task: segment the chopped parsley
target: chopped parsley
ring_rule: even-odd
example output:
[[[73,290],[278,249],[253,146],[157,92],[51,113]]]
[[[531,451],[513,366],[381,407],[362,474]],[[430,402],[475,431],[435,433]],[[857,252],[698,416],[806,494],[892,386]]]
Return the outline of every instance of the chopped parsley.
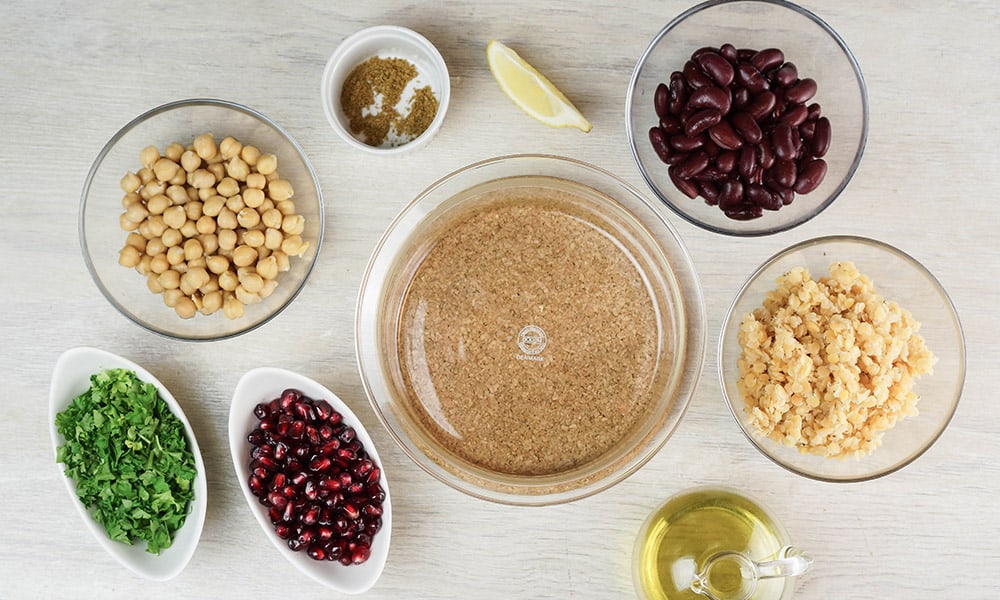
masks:
[[[183,424],[159,396],[155,386],[139,380],[134,372],[123,369],[112,369],[90,376],[91,387],[55,418],[55,427],[67,442],[57,449],[57,462],[65,464],[65,474],[76,481],[78,497],[113,540],[131,544],[136,540],[146,540],[147,552],[155,554],[170,546],[174,535],[183,524],[194,496],[193,484],[197,472],[193,455],[188,445]]]

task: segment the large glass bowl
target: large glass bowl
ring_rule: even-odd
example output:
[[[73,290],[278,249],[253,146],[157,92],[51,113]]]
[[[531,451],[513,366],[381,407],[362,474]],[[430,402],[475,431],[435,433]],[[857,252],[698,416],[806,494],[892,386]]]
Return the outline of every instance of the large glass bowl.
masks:
[[[626,100],[626,130],[633,156],[642,176],[657,197],[673,211],[694,225],[717,233],[738,236],[762,236],[790,229],[811,219],[828,207],[843,192],[859,165],[868,135],[869,110],[867,90],[860,68],[846,43],[828,24],[806,9],[782,0],[713,0],[693,6],[669,22],[652,40],[637,62],[628,88]],[[659,124],[653,101],[658,83],[668,83],[672,72],[681,70],[696,50],[708,46],[717,48],[727,42],[739,48],[756,49],[777,48],[782,50],[786,60],[796,64],[800,78],[813,78],[817,84],[817,92],[811,103],[818,103],[831,122],[832,138],[830,149],[824,157],[828,165],[828,171],[821,185],[810,193],[796,196],[793,202],[775,211],[764,211],[759,218],[743,221],[730,219],[716,206],[710,206],[700,197],[693,199],[680,192],[671,181],[666,166],[654,152],[649,139],[649,129]]]
[[[79,227],[84,258],[95,283],[111,304],[130,320],[154,333],[181,340],[204,341],[232,337],[259,327],[281,312],[300,292],[318,256],[324,229],[323,199],[319,181],[304,151],[284,129],[256,110],[227,101],[212,99],[188,99],[165,104],[136,117],[113,136],[101,150],[89,172],[82,192]],[[278,286],[272,294],[258,303],[246,305],[243,317],[229,319],[220,311],[210,315],[197,314],[191,319],[181,319],[173,309],[165,305],[161,295],[149,292],[144,275],[118,264],[119,252],[125,243],[126,233],[119,225],[123,194],[119,181],[128,172],[137,172],[141,167],[140,150],[154,144],[161,152],[173,141],[189,146],[195,137],[206,132],[213,133],[217,143],[230,135],[246,145],[254,145],[264,153],[272,153],[278,157],[278,174],[293,185],[295,210],[306,219],[301,237],[310,246],[301,257],[291,257],[289,271],[277,274]]]
[[[684,413],[701,370],[705,345],[705,314],[698,280],[684,245],[671,227],[640,193],[611,174],[581,162],[553,156],[521,155],[501,157],[473,164],[447,176],[424,191],[395,218],[374,250],[360,289],[356,321],[357,354],[364,388],[378,417],[407,455],[432,476],[470,495],[502,503],[538,505],[569,501],[601,491],[639,469],[666,442]]]
[[[780,252],[768,260],[752,274],[737,294],[725,319],[720,341],[718,363],[723,392],[733,415],[752,444],[772,461],[797,474],[822,481],[845,482],[868,480],[889,474],[909,464],[929,449],[944,431],[956,410],[964,384],[966,364],[964,336],[956,310],[944,289],[932,274],[911,256],[882,242],[854,236],[829,236],[803,241]],[[877,293],[888,302],[895,301],[921,324],[918,332],[924,339],[926,347],[938,358],[932,372],[916,379],[913,390],[919,397],[916,407],[920,414],[903,418],[885,432],[881,445],[862,457],[831,458],[805,453],[761,434],[749,420],[737,382],[740,375],[738,362],[742,352],[739,331],[743,316],[762,306],[767,293],[777,287],[776,279],[797,267],[806,267],[815,281],[828,274],[831,262],[852,261],[860,273],[869,276]]]

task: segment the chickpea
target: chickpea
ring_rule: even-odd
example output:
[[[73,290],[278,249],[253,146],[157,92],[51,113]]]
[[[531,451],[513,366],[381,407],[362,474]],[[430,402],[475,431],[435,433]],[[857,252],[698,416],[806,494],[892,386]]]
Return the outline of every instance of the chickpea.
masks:
[[[238,181],[245,181],[246,177],[250,174],[250,166],[238,156],[235,156],[226,163],[225,169],[227,174],[234,179]]]
[[[265,197],[263,202],[258,208],[257,206],[258,211],[262,214],[270,210],[275,209],[275,205],[274,201],[269,198]]]
[[[234,291],[238,287],[239,283],[237,275],[232,270],[228,270],[218,275],[218,283],[221,289],[230,292]]]
[[[223,139],[219,146],[220,153],[225,160],[229,160],[234,157],[238,156],[242,150],[243,146],[239,141],[230,136]]]
[[[203,256],[196,258],[184,261],[189,269],[201,268],[203,269],[207,268],[207,260],[205,256]]]
[[[137,230],[139,234],[145,239],[149,240],[156,236],[151,233],[150,226],[150,219],[147,219],[138,225]]]
[[[284,216],[277,208],[272,208],[261,213],[261,222],[267,227],[276,229],[280,228],[283,222]]]
[[[222,229],[217,234],[220,249],[226,252],[230,252],[235,249],[237,241],[237,233],[232,229]]]
[[[258,295],[262,298],[266,298],[271,295],[278,285],[278,281],[275,279],[269,279],[265,280],[264,284],[261,290]]]
[[[222,179],[226,176],[225,164],[221,163],[213,163],[206,166],[207,170],[211,172],[215,177],[217,182]]]
[[[216,191],[214,187],[204,188],[198,188],[190,187],[186,189],[194,191],[194,199],[204,202],[214,195],[216,195]]]
[[[184,171],[188,173],[192,173],[200,168],[202,163],[201,157],[193,150],[187,150],[181,155],[180,163]]]
[[[167,259],[166,254],[162,253],[151,257],[149,265],[151,273],[161,274],[170,268],[170,264]]]
[[[247,176],[246,184],[248,188],[263,190],[266,186],[267,182],[266,176],[258,172],[253,172]]]
[[[251,294],[256,294],[263,288],[264,279],[257,273],[248,269],[240,269],[237,274],[240,283],[240,287],[236,289],[238,295],[240,288]]]
[[[276,179],[269,181],[267,186],[268,194],[275,202],[279,203],[292,197],[294,192],[290,182],[285,179]]]
[[[229,270],[229,261],[226,257],[219,255],[215,255],[207,258],[207,266],[208,270],[217,275],[219,275]]]
[[[194,317],[197,311],[197,307],[192,299],[185,297],[180,297],[177,301],[174,307],[176,314],[182,318],[186,319]]]
[[[163,291],[163,300],[165,305],[172,308],[176,305],[179,300],[183,297],[183,293],[178,289],[168,289]]]
[[[180,229],[187,219],[187,217],[183,206],[172,206],[164,211],[162,216],[164,224],[175,229]]]
[[[189,220],[196,221],[203,215],[203,202],[199,200],[193,200],[195,201],[190,201],[184,204],[186,216]]]
[[[155,294],[163,293],[164,289],[159,282],[159,276],[154,273],[150,273],[147,277],[147,287],[149,291]]]
[[[196,228],[200,234],[211,234],[215,232],[217,223],[212,217],[203,214],[196,222]]]
[[[218,237],[213,233],[199,235],[197,239],[199,240],[202,245],[205,255],[208,256],[214,255],[219,249]]]
[[[160,237],[168,228],[161,215],[156,215],[150,217],[147,221],[149,224],[149,228],[154,237]]]
[[[243,201],[246,206],[256,209],[262,205],[266,197],[262,189],[247,187],[242,194]]]
[[[226,199],[226,207],[235,213],[237,213],[243,209],[246,205],[241,194],[237,194]]]
[[[294,202],[290,200],[278,201],[275,206],[280,213],[284,216],[292,215],[296,213]]]
[[[192,238],[186,240],[183,245],[185,260],[189,262],[202,257],[204,253],[204,250],[199,240]]]
[[[137,175],[138,175],[142,184],[145,185],[149,184],[151,181],[155,180],[155,175],[152,170],[152,165],[148,165],[137,171]]]
[[[241,245],[234,249],[233,252],[232,263],[238,267],[245,267],[255,263],[258,258],[257,251],[253,248],[246,245]]]
[[[147,208],[140,203],[136,203],[130,205],[125,211],[125,215],[128,220],[137,224],[140,223],[149,216],[149,212]],[[133,227],[129,229],[136,229]]]
[[[138,233],[132,232],[126,238],[125,245],[136,248],[139,252],[144,253],[148,240]]]
[[[148,256],[154,257],[165,253],[167,248],[160,237],[156,237],[147,241],[145,252]]]
[[[216,187],[218,194],[227,197],[233,196],[239,193],[240,189],[239,183],[231,177],[226,176],[220,179]]]
[[[161,158],[154,163],[153,167],[153,171],[156,177],[161,183],[172,179],[177,173],[180,168],[178,164],[169,158]]]
[[[152,257],[147,255],[143,255],[140,259],[139,264],[135,268],[137,272],[143,275],[148,275],[152,273],[151,265],[152,261]]]
[[[241,285],[234,290],[234,295],[242,304],[247,305],[254,304],[261,301],[260,295],[248,291]]]
[[[131,205],[137,203],[142,203],[142,197],[138,193],[134,192],[130,192],[125,194],[122,199],[121,203],[122,209],[127,209]]]
[[[260,222],[260,215],[254,208],[246,207],[237,212],[237,220],[240,226],[249,229],[257,226]]]
[[[165,195],[175,204],[185,204],[191,200],[186,187],[181,185],[170,185],[165,191]]]
[[[308,246],[299,235],[291,235],[293,236],[286,237],[281,246],[281,251],[290,256],[300,256],[304,253]]]
[[[135,247],[130,245],[126,245],[121,249],[118,262],[122,266],[130,268],[136,267],[140,263],[141,255],[140,250]]]
[[[211,292],[205,293],[202,298],[202,305],[201,312],[206,315],[213,314],[222,308],[223,300],[223,296],[221,291],[216,290]]]
[[[280,230],[273,228],[267,228],[265,231],[265,237],[264,246],[269,249],[274,250],[279,250],[284,239],[284,237]]]
[[[163,153],[164,157],[172,161],[177,162],[179,161],[181,156],[186,149],[184,146],[177,142],[173,142],[165,148]]]
[[[296,214],[290,215],[284,217],[281,228],[284,233],[291,235],[300,235],[304,230],[305,218],[301,215]]]
[[[216,217],[225,206],[226,198],[220,195],[214,195],[203,202],[202,211],[203,215],[206,215],[210,217]]]
[[[127,212],[121,214],[119,218],[119,225],[122,230],[128,232],[136,230],[139,226],[140,222],[129,220]]]
[[[256,265],[256,273],[266,280],[271,280],[276,278],[278,274],[277,259],[272,255],[258,261]]]
[[[256,147],[251,145],[244,145],[240,153],[241,159],[251,166],[255,166],[261,154],[260,150]]]
[[[204,200],[201,196],[201,190],[194,188],[190,187],[186,187],[186,193],[189,201]],[[211,194],[208,194],[209,197]]]
[[[203,188],[211,188],[215,185],[217,180],[215,175],[209,169],[198,169],[190,173],[190,175],[187,179],[187,183],[193,187],[200,189]]]
[[[180,289],[187,295],[193,294],[203,285],[209,281],[210,277],[207,271],[202,268],[191,268],[180,278]]]
[[[151,145],[142,149],[140,153],[140,162],[144,167],[149,168],[161,157],[158,148],[155,146]]]
[[[221,289],[218,282],[218,276],[210,273],[208,281],[199,288],[199,290],[203,295],[208,294],[212,292],[218,291]]]
[[[180,274],[175,270],[169,269],[158,275],[157,282],[166,290],[177,289],[180,284]]]
[[[172,266],[176,267],[184,262],[184,251],[182,246],[172,246],[167,249],[166,255],[168,263]]]
[[[196,222],[192,220],[188,219],[182,226],[180,230],[185,239],[190,238],[196,237],[199,233],[197,229]]]
[[[235,212],[228,207],[224,207],[216,218],[217,220],[218,227],[224,229],[235,229],[238,227],[238,223]]]
[[[187,181],[188,174],[183,168],[179,168],[173,177],[169,179],[166,183],[172,185],[184,185]]]
[[[265,153],[267,154],[261,154],[257,160],[256,167],[258,172],[266,176],[275,172],[278,165],[278,160],[275,154]]]
[[[141,185],[141,181],[138,175],[130,171],[120,179],[120,186],[122,190],[127,193],[132,193],[137,191]]]
[[[289,258],[287,254],[280,250],[275,250],[272,254],[275,258],[277,263],[279,272],[287,272],[290,268],[290,263]]]
[[[166,230],[160,238],[161,241],[168,249],[179,245],[183,241],[184,237],[179,230],[171,228]]]
[[[199,157],[206,160],[214,158],[218,152],[217,146],[213,136],[211,133],[205,133],[195,138],[193,144],[196,152]]]
[[[259,248],[264,246],[265,238],[265,233],[260,230],[245,230],[241,237],[242,243],[253,248]]]
[[[153,178],[155,179],[143,185],[143,187],[139,190],[139,194],[142,199],[147,200],[152,197],[159,194],[163,194],[169,185],[163,181]]]
[[[244,316],[244,306],[236,297],[231,294],[227,294],[223,302],[223,312],[228,319],[235,319]]]

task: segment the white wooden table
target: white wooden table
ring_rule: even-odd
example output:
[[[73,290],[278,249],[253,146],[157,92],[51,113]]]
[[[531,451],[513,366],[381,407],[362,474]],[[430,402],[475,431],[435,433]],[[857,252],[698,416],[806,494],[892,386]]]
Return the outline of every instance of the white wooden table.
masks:
[[[797,542],[815,554],[815,566],[797,589],[801,598],[994,598],[1000,591],[1000,433],[996,399],[1000,330],[996,309],[1000,288],[1000,176],[1000,77],[995,60],[1000,48],[1000,7],[991,1],[903,3],[809,0],[804,4],[834,26],[853,49],[867,79],[871,103],[871,135],[861,168],[843,196],[822,216],[791,232],[749,241],[705,233],[664,210],[689,247],[703,284],[710,331],[703,375],[685,420],[663,449],[637,475],[595,497],[561,506],[528,509],[491,504],[455,492],[414,467],[379,425],[362,391],[353,349],[353,318],[357,290],[370,250],[396,211],[432,181],[475,160],[508,153],[547,152],[589,161],[643,186],[626,146],[623,95],[635,60],[658,29],[689,5],[681,1],[544,3],[515,0],[475,3],[333,2],[61,3],[57,6],[14,0],[0,10],[0,347],[3,367],[0,410],[0,598],[93,598],[328,597],[336,595],[300,576],[269,544],[244,503],[229,457],[225,430],[229,400],[237,379],[252,366],[273,365],[299,371],[332,388],[360,414],[379,446],[392,487],[396,519],[388,565],[369,598],[627,598],[633,595],[629,560],[636,530],[649,511],[673,493],[694,485],[721,484],[744,489],[773,507]],[[779,249],[804,238],[847,232],[881,239],[915,255],[941,280],[959,310],[967,338],[968,374],[963,398],[951,426],[929,452],[898,473],[864,484],[823,484],[792,475],[761,456],[742,435],[721,399],[715,355],[721,319],[737,288],[756,265]],[[284,125],[308,152],[325,190],[327,230],[317,268],[294,305],[265,327],[230,341],[198,344],[164,340],[127,321],[103,298],[85,270],[77,233],[78,197],[89,166],[104,142],[133,116],[167,101],[198,96],[221,97],[254,107]],[[200,545],[186,571],[167,583],[149,583],[129,573],[104,553],[80,521],[61,483],[48,436],[46,392],[57,355],[76,345],[94,345],[129,357],[150,369],[172,390],[194,425],[209,473],[209,511]],[[377,158],[351,150],[325,123],[318,96],[323,64],[342,38],[373,24],[398,24],[418,30],[438,45],[451,70],[453,98],[445,125],[429,146],[406,158]],[[560,85],[595,125],[592,133],[545,129],[502,96],[485,65],[485,43],[493,37],[506,41]]]

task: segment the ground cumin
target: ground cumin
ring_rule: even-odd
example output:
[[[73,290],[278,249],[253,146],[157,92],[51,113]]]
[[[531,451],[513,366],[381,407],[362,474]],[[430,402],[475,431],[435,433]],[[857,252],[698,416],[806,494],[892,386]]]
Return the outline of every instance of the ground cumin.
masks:
[[[429,127],[437,112],[438,101],[430,87],[426,86],[413,90],[413,96],[405,101],[401,111],[399,105],[408,86],[419,74],[414,64],[403,58],[381,58],[376,56],[368,59],[354,68],[345,80],[341,95],[341,105],[350,122],[351,131],[369,146],[383,146],[387,141],[391,147],[401,145],[419,136]]]
[[[666,342],[676,333],[665,329],[650,289],[626,241],[613,234],[613,228],[572,193],[532,186],[504,189],[477,196],[466,210],[435,219],[438,229],[410,279],[402,303],[396,345],[410,412],[433,439],[462,459],[491,471],[524,476],[560,473],[601,458],[636,431],[663,392],[672,343]]]

